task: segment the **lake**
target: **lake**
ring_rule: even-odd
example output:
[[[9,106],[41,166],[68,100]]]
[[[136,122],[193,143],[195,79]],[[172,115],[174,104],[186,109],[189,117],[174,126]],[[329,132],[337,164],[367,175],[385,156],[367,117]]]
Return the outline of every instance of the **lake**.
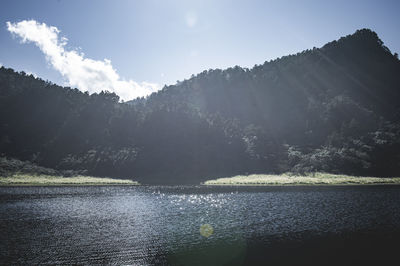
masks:
[[[102,264],[125,265],[264,265],[293,264],[315,265],[330,264],[354,265],[360,263],[387,264],[396,259],[400,236],[400,186],[286,187],[241,187],[159,186],[74,186],[70,187],[0,187],[0,264]]]

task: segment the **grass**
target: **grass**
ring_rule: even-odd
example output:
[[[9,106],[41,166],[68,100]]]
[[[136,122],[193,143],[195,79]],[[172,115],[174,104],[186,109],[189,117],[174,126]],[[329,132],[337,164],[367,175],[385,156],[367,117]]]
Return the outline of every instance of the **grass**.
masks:
[[[203,183],[205,185],[235,185],[262,186],[285,185],[360,185],[383,184],[400,184],[400,177],[385,178],[373,177],[361,177],[345,175],[340,175],[317,172],[315,173],[311,173],[304,175],[298,175],[290,173],[287,173],[279,175],[275,175],[257,174],[245,176],[240,175],[231,177],[221,178],[213,180],[209,180]]]
[[[63,185],[139,185],[139,183],[135,181],[122,179],[103,178],[87,176],[79,176],[67,177],[47,175],[40,175],[18,174],[13,174],[15,175],[0,177],[0,186],[25,186],[40,186]]]

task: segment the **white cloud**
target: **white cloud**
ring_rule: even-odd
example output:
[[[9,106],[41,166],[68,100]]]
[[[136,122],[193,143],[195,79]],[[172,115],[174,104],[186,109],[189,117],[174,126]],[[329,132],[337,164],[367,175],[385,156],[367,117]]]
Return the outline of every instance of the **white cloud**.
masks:
[[[26,20],[16,23],[7,22],[8,31],[20,37],[23,42],[33,42],[45,55],[48,62],[58,71],[59,71],[66,80],[68,85],[72,87],[76,87],[83,91],[88,91],[91,93],[99,92],[103,90],[114,92],[119,95],[121,99],[128,100],[147,95],[160,89],[159,85],[154,83],[144,82],[139,83],[132,80],[125,80],[121,78],[111,64],[110,60],[104,58],[104,61],[85,58],[83,53],[73,50],[67,50],[65,47],[67,43],[67,38],[59,36],[60,30],[52,26],[48,26],[44,23],[40,24],[34,20]]]
[[[185,17],[187,26],[190,27],[192,27],[196,26],[197,22],[197,16],[196,14],[192,12],[188,12]]]

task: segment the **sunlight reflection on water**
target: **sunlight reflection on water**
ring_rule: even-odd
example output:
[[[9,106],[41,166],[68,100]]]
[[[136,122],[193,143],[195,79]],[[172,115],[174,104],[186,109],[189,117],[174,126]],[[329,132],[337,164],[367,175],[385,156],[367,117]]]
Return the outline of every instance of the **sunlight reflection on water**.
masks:
[[[367,188],[315,188],[311,189],[299,188],[214,188],[192,187],[21,187],[19,188],[0,188],[0,234],[4,237],[0,244],[0,264],[6,264],[10,261],[32,264],[48,263],[53,264],[73,263],[80,264],[138,264],[143,265],[165,263],[169,261],[184,263],[188,258],[205,259],[213,254],[219,258],[234,256],[239,260],[245,256],[248,243],[253,239],[262,239],[267,242],[272,238],[301,238],[305,235],[334,233],[358,229],[380,227],[400,227],[400,195],[398,188],[371,187]]]

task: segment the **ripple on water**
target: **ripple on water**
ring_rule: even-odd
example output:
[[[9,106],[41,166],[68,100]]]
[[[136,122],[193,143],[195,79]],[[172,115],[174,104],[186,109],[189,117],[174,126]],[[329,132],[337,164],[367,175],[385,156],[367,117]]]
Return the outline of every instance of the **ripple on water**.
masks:
[[[46,263],[55,264],[75,263],[82,264],[156,264],[168,261],[182,262],[187,254],[194,257],[212,253],[216,250],[222,254],[243,254],[252,239],[262,239],[267,242],[271,239],[280,238],[288,239],[313,234],[319,235],[374,228],[400,228],[400,198],[399,188],[392,187],[306,188],[217,188],[191,187],[141,187],[111,186],[109,187],[38,187],[0,188],[0,233],[2,237],[0,244],[0,265],[9,262],[36,264]]]

